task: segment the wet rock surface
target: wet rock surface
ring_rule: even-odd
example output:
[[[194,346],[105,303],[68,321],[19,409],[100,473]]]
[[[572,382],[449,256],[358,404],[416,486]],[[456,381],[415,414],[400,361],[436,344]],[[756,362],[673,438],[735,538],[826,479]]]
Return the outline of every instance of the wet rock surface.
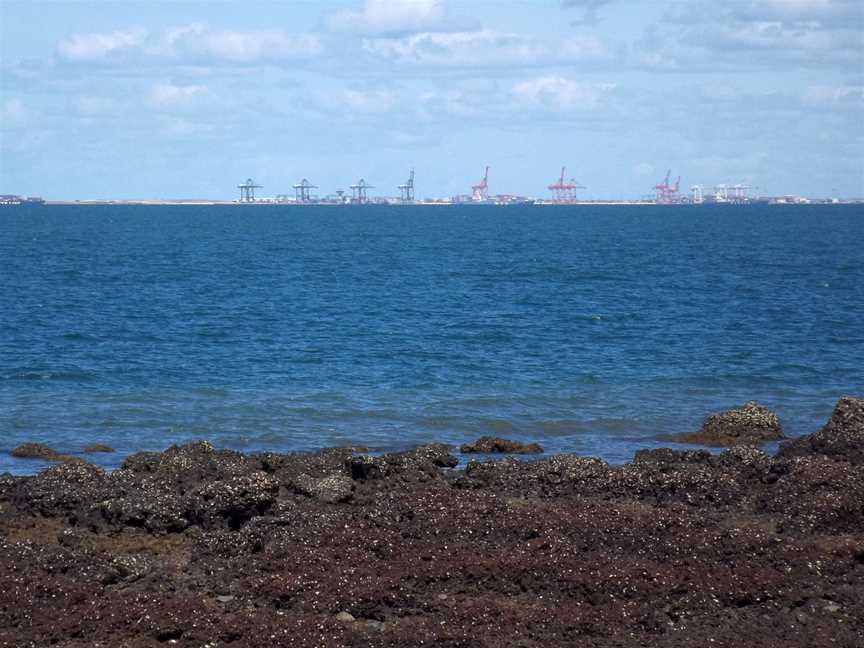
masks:
[[[16,458],[27,459],[36,459],[45,461],[73,463],[83,461],[80,459],[70,455],[62,454],[49,446],[41,443],[34,443],[23,443],[17,446],[10,451],[10,455]]]
[[[115,452],[115,449],[109,446],[102,444],[97,443],[85,447],[84,452],[89,454],[98,453],[111,453]]]
[[[61,454],[49,446],[39,443],[22,443],[11,450],[10,455],[17,458],[27,458],[47,460],[55,460]]]
[[[779,455],[788,457],[821,454],[851,461],[856,464],[864,463],[864,399],[845,397],[839,400],[827,424],[817,433],[781,444]]]
[[[712,415],[706,418],[699,432],[678,434],[669,436],[668,440],[680,443],[688,443],[711,446],[757,445],[770,441],[785,438],[778,416],[768,409],[753,402],[748,402],[744,406]]]
[[[444,646],[448,647],[631,646],[687,647],[722,646],[864,646],[864,471],[855,446],[846,440],[855,403],[843,405],[838,420],[805,440],[795,453],[773,457],[753,447],[735,446],[715,456],[701,450],[645,450],[623,467],[569,454],[535,460],[471,461],[462,472],[446,446],[434,445],[376,457],[345,449],[290,455],[243,455],[199,443],[134,455],[111,473],[85,463],[58,464],[32,477],[0,476],[0,646],[196,646]]]
[[[484,436],[472,443],[462,445],[459,450],[463,453],[476,453],[491,454],[495,453],[510,454],[539,454],[543,453],[543,448],[536,443],[526,444],[501,438],[488,436]]]

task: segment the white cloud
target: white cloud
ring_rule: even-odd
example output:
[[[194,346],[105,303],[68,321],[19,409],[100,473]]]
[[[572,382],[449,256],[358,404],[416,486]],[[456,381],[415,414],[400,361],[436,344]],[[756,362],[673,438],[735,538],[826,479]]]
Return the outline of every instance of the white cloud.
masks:
[[[193,106],[197,100],[206,95],[208,91],[207,86],[197,85],[176,85],[168,83],[154,85],[149,91],[148,100],[151,106],[158,109],[163,110],[185,109]]]
[[[125,31],[120,30],[107,33],[74,34],[59,43],[57,49],[61,56],[71,61],[92,62],[101,62],[122,53],[133,51],[142,45],[147,36],[147,31],[139,27],[133,27]]]
[[[835,60],[848,59],[851,63],[856,56],[850,40],[830,30],[815,29],[810,25],[796,25],[788,26],[780,22],[763,22],[740,22],[725,26],[698,39],[710,48],[729,51],[762,52],[776,57],[807,62],[824,59]]]
[[[330,27],[335,30],[370,34],[405,33],[422,31],[434,29],[442,25],[445,17],[444,0],[367,0],[362,11],[342,10],[330,17]]]
[[[839,24],[848,25],[849,21],[861,23],[864,19],[864,5],[858,0],[750,0],[745,2],[735,3],[730,3],[730,12],[737,17],[744,20],[792,22],[817,22],[823,25],[832,24]]]
[[[566,112],[588,110],[594,110],[608,104],[612,94],[616,88],[615,84],[605,83],[601,84],[577,82],[560,76],[542,76],[532,80],[519,83],[513,86],[512,92],[517,101],[525,107],[556,112]]]
[[[662,26],[652,26],[634,51],[634,62],[657,67],[684,68],[695,65],[731,63],[794,64],[808,67],[844,64],[860,66],[864,52],[861,30],[864,26],[864,4],[857,0],[743,0],[739,2],[718,4],[713,2],[691,1],[674,3],[663,17]]]
[[[204,24],[196,23],[165,30],[155,45],[149,48],[149,52],[157,56],[178,60],[193,61],[219,61],[235,63],[246,63],[287,59],[300,59],[316,56],[322,52],[322,45],[316,36],[307,34],[293,35],[277,29],[253,31],[214,31]]]
[[[63,59],[79,62],[110,62],[132,58],[139,60],[167,60],[186,63],[221,63],[244,64],[273,61],[304,59],[319,55],[324,50],[318,36],[307,34],[291,34],[278,29],[243,31],[224,31],[214,30],[202,22],[168,28],[157,34],[148,34],[145,30],[137,28],[107,33],[75,34],[60,42],[57,49]]]
[[[558,41],[551,41],[522,35],[491,30],[443,33],[425,32],[401,38],[388,38],[366,39],[363,44],[365,50],[374,56],[401,63],[441,66],[537,65],[608,60],[614,58],[614,53],[602,41],[592,36],[576,36]]]

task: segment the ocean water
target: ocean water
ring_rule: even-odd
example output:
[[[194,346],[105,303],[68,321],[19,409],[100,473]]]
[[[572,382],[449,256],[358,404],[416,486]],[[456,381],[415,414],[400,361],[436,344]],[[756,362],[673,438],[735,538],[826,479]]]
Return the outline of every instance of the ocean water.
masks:
[[[112,468],[128,453],[198,438],[241,451],[295,451],[352,443],[383,451],[434,441],[458,444],[486,434],[539,442],[550,452],[574,452],[623,463],[639,448],[667,445],[657,435],[697,429],[707,414],[754,399],[776,410],[790,436],[816,431],[842,394],[864,394],[864,206],[706,206],[699,208],[626,206],[411,207],[49,206],[0,210],[0,471],[33,472],[45,464],[10,458],[8,451],[22,441],[41,441],[73,455],[92,442],[108,443],[119,452],[92,458]]]

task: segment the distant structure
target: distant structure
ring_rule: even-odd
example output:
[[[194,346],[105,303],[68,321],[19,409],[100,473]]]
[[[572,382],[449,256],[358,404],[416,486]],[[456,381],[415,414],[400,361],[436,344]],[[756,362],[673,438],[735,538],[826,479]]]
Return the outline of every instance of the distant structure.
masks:
[[[413,167],[410,171],[410,176],[406,183],[398,186],[400,193],[400,200],[403,202],[414,202],[414,171]]]
[[[488,164],[485,169],[484,176],[480,183],[472,186],[472,201],[486,201],[489,199],[488,192],[488,178],[489,168]]]
[[[363,204],[367,202],[367,190],[375,187],[369,184],[362,178],[355,184],[349,186],[352,191],[352,202],[359,204]]]
[[[758,190],[758,187],[752,187],[744,183],[732,184],[721,183],[708,188],[698,184],[691,187],[692,196],[691,200],[692,204],[702,204],[706,203],[717,204],[750,204],[760,200],[750,196],[747,192],[751,189]]]
[[[240,191],[240,202],[255,202],[255,189],[262,188],[261,185],[257,185],[250,177],[246,182],[237,186]]]
[[[9,194],[5,194],[0,196],[0,205],[23,205],[27,206],[38,205],[45,205],[45,201],[42,197],[13,195]]]
[[[745,203],[749,201],[747,193],[751,186],[741,183],[733,185],[721,184],[715,185],[714,201],[724,203],[728,202],[741,203]]]
[[[576,190],[585,187],[571,178],[570,181],[565,183],[564,176],[565,178],[566,167],[562,167],[559,179],[554,183],[548,186],[548,189],[553,192],[553,200],[557,202],[575,202],[578,200]]]
[[[309,202],[311,199],[311,189],[317,189],[318,187],[312,184],[307,179],[303,178],[300,183],[293,185],[295,192],[295,200],[298,202]]]
[[[733,192],[732,197],[737,201],[744,202],[748,200],[747,191],[751,188],[747,185],[742,183],[741,184],[737,184],[732,187]]]
[[[681,203],[681,198],[679,194],[680,175],[674,186],[670,185],[671,168],[667,173],[663,182],[654,187],[655,193],[655,203],[664,205],[673,204]]]

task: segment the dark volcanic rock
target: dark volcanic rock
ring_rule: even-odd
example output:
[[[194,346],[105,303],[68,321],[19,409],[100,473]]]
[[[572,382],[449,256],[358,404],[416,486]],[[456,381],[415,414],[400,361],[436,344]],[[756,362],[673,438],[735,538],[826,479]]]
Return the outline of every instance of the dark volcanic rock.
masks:
[[[52,517],[68,515],[76,516],[86,509],[99,494],[107,476],[102,469],[90,464],[77,462],[55,465],[30,478],[18,482],[16,489],[12,493],[12,499],[20,509]]]
[[[111,570],[105,579],[105,583],[115,583],[121,581],[132,582],[138,580],[149,573],[154,569],[153,559],[144,555],[123,555],[113,559],[111,563]]]
[[[136,475],[153,475],[164,481],[169,481],[178,485],[197,485],[204,481],[227,478],[243,474],[249,470],[247,459],[238,453],[227,450],[217,450],[207,441],[198,441],[178,446],[173,446],[161,453],[143,452],[131,455],[122,463],[122,468]]]
[[[263,453],[249,457],[251,466],[274,476],[285,488],[310,495],[308,488],[310,480],[327,478],[340,475],[350,478],[351,473],[347,465],[348,461],[353,457],[355,452],[353,448],[331,448],[312,453],[295,453],[284,455],[272,453]]]
[[[488,436],[483,436],[475,441],[474,443],[462,445],[460,449],[461,453],[481,453],[490,454],[494,453],[517,454],[538,454],[543,453],[543,448],[536,443],[526,444],[501,438]]]
[[[742,407],[709,416],[705,421],[700,431],[695,433],[683,433],[670,436],[669,440],[681,443],[690,443],[711,446],[732,446],[746,444],[758,444],[783,438],[783,433],[778,417],[773,412],[753,402],[749,402]]]
[[[595,459],[562,454],[533,461],[471,461],[464,472],[445,470],[456,462],[442,444],[376,457],[335,449],[307,455],[243,455],[214,449],[208,444],[190,444],[133,456],[111,474],[86,464],[58,464],[33,477],[0,477],[0,646],[130,646],[267,646],[528,648],[551,646],[698,648],[706,646],[820,647],[864,645],[864,466],[818,454],[773,458],[753,447],[739,445],[714,456],[703,450],[655,450],[640,452],[633,463],[617,466]]]
[[[781,444],[778,454],[782,457],[787,457],[820,454],[845,459],[855,464],[864,463],[864,399],[845,397],[839,400],[827,424],[819,432]]]
[[[250,474],[238,476],[225,480],[213,482],[196,491],[190,499],[190,506],[194,512],[195,520],[206,526],[216,526],[223,522],[231,528],[238,528],[253,517],[266,513],[274,506],[280,483],[273,477],[263,472],[254,472]]]
[[[791,458],[785,462],[785,469],[774,486],[765,492],[756,510],[781,514],[782,518],[778,523],[780,529],[806,533],[856,533],[860,535],[859,541],[864,541],[864,465],[832,460],[816,455]]]
[[[458,464],[458,459],[449,453],[449,446],[442,444],[428,444],[406,452],[388,454],[378,457],[367,455],[362,455],[350,458],[346,463],[353,479],[364,481],[392,477],[398,475],[402,480],[417,481],[424,481],[431,478],[437,478],[440,474],[440,468],[452,468]]]
[[[8,493],[12,492],[20,481],[25,478],[15,476],[7,472],[0,474],[0,499],[5,498]]]
[[[353,495],[354,483],[351,478],[342,474],[336,473],[325,477],[314,477],[304,474],[300,476],[294,481],[296,492],[332,503],[344,502],[350,500]]]
[[[551,497],[579,493],[586,494],[604,492],[610,489],[615,480],[616,470],[602,460],[571,455],[556,455],[546,459],[528,462],[520,461],[514,458],[492,461],[470,461],[465,470],[465,477],[470,480],[466,485],[475,487],[479,485],[511,496],[530,497]]]
[[[151,478],[136,480],[130,472],[121,470],[110,475],[105,486],[100,492],[101,497],[90,506],[86,520],[95,527],[103,526],[143,528],[152,533],[179,532],[188,527],[193,508],[187,496],[174,490],[157,479]]]
[[[635,454],[633,464],[648,463],[653,463],[665,465],[672,465],[680,463],[707,463],[711,457],[710,453],[704,450],[678,450],[666,448],[637,450]]]
[[[763,451],[753,446],[736,446],[722,452],[719,456],[711,456],[709,460],[713,465],[720,467],[727,471],[732,472],[738,477],[749,481],[756,480],[773,483],[776,479],[776,466],[774,460]]]

